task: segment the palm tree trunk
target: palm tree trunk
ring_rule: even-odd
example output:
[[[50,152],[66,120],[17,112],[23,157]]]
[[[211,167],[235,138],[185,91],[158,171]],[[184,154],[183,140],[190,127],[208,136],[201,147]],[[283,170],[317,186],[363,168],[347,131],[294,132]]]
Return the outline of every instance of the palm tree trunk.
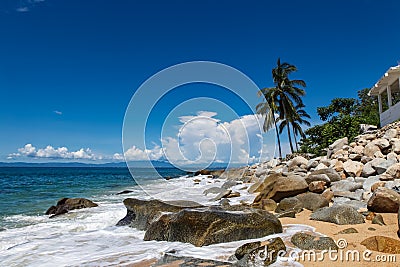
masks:
[[[288,136],[291,152],[293,155],[294,151],[292,141],[290,128],[290,124],[287,125]]]
[[[298,144],[295,131],[293,126],[292,124],[292,129],[294,137],[295,144],[296,148],[296,152],[300,151],[299,150]]]
[[[282,152],[281,147],[280,136],[278,130],[277,124],[275,118],[275,113],[274,115],[274,121],[275,127],[277,138],[279,153],[279,159],[282,159]]]

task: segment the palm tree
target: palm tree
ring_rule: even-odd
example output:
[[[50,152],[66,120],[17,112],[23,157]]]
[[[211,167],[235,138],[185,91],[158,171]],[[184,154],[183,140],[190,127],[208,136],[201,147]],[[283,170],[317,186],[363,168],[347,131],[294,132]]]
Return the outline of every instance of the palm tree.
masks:
[[[280,153],[280,157],[282,157],[279,135],[277,128],[277,122],[286,120],[288,123],[284,125],[282,129],[287,125],[288,137],[292,154],[294,151],[292,141],[292,135],[289,122],[294,120],[295,116],[295,104],[300,106],[303,105],[301,97],[305,95],[305,91],[300,87],[305,87],[306,83],[302,80],[290,80],[288,76],[293,72],[297,71],[297,67],[286,62],[282,63],[279,58],[278,58],[276,67],[272,71],[272,76],[274,84],[274,87],[261,89],[260,92],[264,97],[266,101],[270,106],[270,110],[263,110],[259,106],[260,113],[266,115],[264,123],[264,131],[269,130],[273,124],[276,128],[278,142]],[[278,113],[278,118],[273,120],[271,119],[276,113]]]
[[[279,132],[282,133],[282,132],[285,127],[290,128],[291,126],[293,133],[296,149],[297,152],[299,150],[296,136],[300,136],[304,139],[305,135],[302,129],[301,125],[303,124],[307,126],[311,126],[310,122],[303,118],[311,118],[309,114],[303,109],[306,106],[302,105],[297,105],[293,111],[292,116],[281,121],[281,123],[279,127]]]

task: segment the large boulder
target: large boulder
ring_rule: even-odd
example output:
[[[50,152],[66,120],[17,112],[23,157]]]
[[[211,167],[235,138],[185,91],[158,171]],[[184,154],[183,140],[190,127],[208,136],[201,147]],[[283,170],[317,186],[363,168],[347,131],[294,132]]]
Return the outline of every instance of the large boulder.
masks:
[[[302,204],[302,205],[304,208],[309,210],[314,211],[320,208],[329,206],[329,201],[324,197],[319,194],[310,192],[308,192],[296,196],[296,197]]]
[[[176,213],[163,214],[159,219],[151,224],[146,231],[144,238],[145,241],[151,240],[190,243],[196,246],[203,246],[212,244],[229,242],[233,241],[257,238],[282,232],[282,226],[279,220],[269,212],[261,210],[251,210],[242,213],[236,212],[234,213],[221,210],[203,209],[184,209]]]
[[[277,207],[275,211],[276,213],[280,213],[292,210],[296,213],[298,213],[302,211],[303,209],[303,205],[301,201],[296,197],[288,197],[290,198],[285,198],[281,200]]]
[[[329,222],[341,225],[356,224],[360,224],[364,223],[364,219],[362,215],[358,213],[356,209],[350,206],[346,205],[337,205],[330,207],[325,207],[318,210],[311,214],[310,219],[315,220]]]
[[[399,209],[400,203],[400,194],[388,188],[382,187],[380,187],[376,189],[371,197],[368,201],[367,206],[368,210],[376,212],[385,213],[397,213]]]
[[[264,188],[259,195],[255,198],[254,203],[259,203],[262,199],[267,198],[272,199],[277,202],[284,198],[288,197],[295,196],[308,190],[308,185],[304,178],[300,176],[296,175],[283,176],[281,173],[280,175],[274,176],[274,178],[264,182]]]
[[[117,223],[117,226],[121,226],[128,225],[132,227],[136,228],[140,230],[146,230],[150,224],[159,218],[163,213],[168,212],[177,212],[183,209],[188,208],[193,208],[204,207],[200,204],[195,202],[189,201],[171,201],[149,200],[143,200],[132,198],[128,198],[124,200],[124,204],[127,209],[127,215]]]
[[[47,210],[45,214],[48,215],[53,215],[50,217],[53,217],[59,215],[64,214],[71,210],[86,208],[97,207],[98,205],[90,200],[83,198],[63,198],[57,202],[56,206],[52,206]]]

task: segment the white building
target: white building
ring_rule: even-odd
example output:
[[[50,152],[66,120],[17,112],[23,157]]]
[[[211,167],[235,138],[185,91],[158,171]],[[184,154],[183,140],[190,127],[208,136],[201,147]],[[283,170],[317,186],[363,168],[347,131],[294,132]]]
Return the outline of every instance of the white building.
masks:
[[[383,126],[400,119],[400,88],[399,84],[400,78],[400,65],[393,67],[389,68],[384,75],[370,90],[369,94],[378,96],[379,107],[380,119],[381,126]]]

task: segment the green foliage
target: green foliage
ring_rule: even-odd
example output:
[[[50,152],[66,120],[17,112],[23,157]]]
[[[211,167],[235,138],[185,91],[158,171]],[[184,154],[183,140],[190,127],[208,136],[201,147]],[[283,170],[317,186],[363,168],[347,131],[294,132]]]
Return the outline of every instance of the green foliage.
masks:
[[[305,131],[306,137],[299,142],[301,146],[300,151],[304,153],[310,153],[318,155],[322,155],[326,153],[324,149],[338,139],[348,136],[349,142],[353,141],[355,136],[359,135],[359,125],[363,123],[368,124],[377,125],[379,121],[378,105],[376,97],[368,96],[369,89],[365,89],[358,91],[358,99],[346,98],[337,98],[332,100],[330,105],[326,107],[320,107],[316,110],[322,121],[326,121],[326,123],[309,128]]]

